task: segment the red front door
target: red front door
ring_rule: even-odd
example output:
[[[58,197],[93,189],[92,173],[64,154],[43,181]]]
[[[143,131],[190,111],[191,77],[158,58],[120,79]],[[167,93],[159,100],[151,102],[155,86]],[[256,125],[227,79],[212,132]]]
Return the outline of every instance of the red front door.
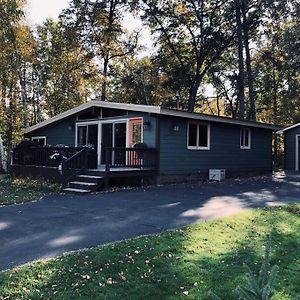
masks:
[[[132,147],[137,143],[141,143],[143,140],[142,123],[142,119],[138,118],[140,119],[131,119],[129,122],[129,135],[130,133],[129,142],[129,146]]]
[[[143,127],[143,123],[142,119],[138,118],[140,119],[131,119],[129,122],[129,147],[132,148],[133,148],[135,144],[143,142],[143,133],[142,131]],[[129,165],[133,165],[133,166],[142,164],[141,163],[141,159],[138,158],[137,153],[133,151],[133,152],[130,153],[129,158]]]

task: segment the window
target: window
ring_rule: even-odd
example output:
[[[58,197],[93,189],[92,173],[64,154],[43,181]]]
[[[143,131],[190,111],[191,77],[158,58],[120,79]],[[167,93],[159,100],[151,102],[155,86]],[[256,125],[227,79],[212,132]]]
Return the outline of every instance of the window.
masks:
[[[98,139],[98,126],[97,124],[93,125],[95,124],[91,125],[84,125],[78,126],[77,133],[77,146],[80,147],[90,144],[94,145],[94,149],[97,149]]]
[[[249,128],[241,128],[240,135],[240,148],[243,149],[251,149],[251,132]]]
[[[40,146],[45,146],[46,144],[46,136],[40,136],[38,137],[32,137],[31,140],[34,141],[38,142]]]
[[[188,149],[205,150],[209,150],[210,148],[210,127],[208,124],[196,123],[188,123],[188,133],[187,135],[188,139],[187,143],[188,145]]]

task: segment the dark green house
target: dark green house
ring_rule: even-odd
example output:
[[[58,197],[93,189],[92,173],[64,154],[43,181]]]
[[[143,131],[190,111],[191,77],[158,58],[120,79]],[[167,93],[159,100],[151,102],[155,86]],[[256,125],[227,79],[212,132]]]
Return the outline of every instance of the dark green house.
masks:
[[[225,170],[227,176],[272,173],[272,132],[282,129],[277,126],[258,122],[246,121],[197,113],[192,113],[160,107],[97,101],[90,101],[45,121],[26,129],[24,134],[28,141],[22,143],[15,151],[12,169],[16,175],[42,176],[46,178],[63,182],[73,189],[90,191],[97,188],[102,181],[107,182],[114,178],[144,177],[154,179],[158,182],[168,182],[193,178],[208,178],[210,169]]]

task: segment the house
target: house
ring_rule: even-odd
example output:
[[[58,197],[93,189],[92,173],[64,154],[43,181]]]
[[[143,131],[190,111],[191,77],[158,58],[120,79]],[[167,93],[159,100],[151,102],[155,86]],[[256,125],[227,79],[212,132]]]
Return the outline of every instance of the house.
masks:
[[[300,123],[296,124],[288,127],[282,130],[282,131],[284,135],[284,146],[285,152],[284,161],[285,169],[287,170],[296,171],[300,171]]]
[[[95,189],[104,181],[106,185],[115,178],[141,177],[148,179],[154,179],[158,182],[169,182],[194,178],[207,178],[209,169],[226,169],[226,176],[233,176],[251,174],[272,173],[272,133],[283,128],[278,126],[262,123],[170,109],[161,107],[98,101],[90,101],[31,127],[25,130],[25,137],[30,141],[25,148],[20,146],[15,149],[13,162],[11,168],[14,174],[19,175],[42,176],[49,179],[63,182],[73,189],[89,191]]]

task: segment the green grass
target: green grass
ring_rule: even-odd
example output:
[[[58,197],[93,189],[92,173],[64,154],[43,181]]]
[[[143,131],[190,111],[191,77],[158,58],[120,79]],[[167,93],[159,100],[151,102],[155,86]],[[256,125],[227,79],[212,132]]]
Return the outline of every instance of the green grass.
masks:
[[[166,232],[161,234],[142,237],[67,255],[56,259],[39,262],[16,269],[0,273],[0,298],[7,299],[155,299],[207,299],[207,294],[211,289],[226,300],[235,299],[232,292],[238,284],[245,283],[245,270],[242,264],[247,263],[256,273],[260,267],[267,237],[271,232],[271,264],[277,264],[280,268],[276,283],[274,300],[285,299],[299,299],[300,281],[300,205],[294,205],[269,209],[259,209],[233,216],[213,221],[205,222],[185,228]]]
[[[41,197],[48,194],[56,193],[60,191],[60,187],[58,185],[49,183],[45,181],[35,180],[28,178],[14,178],[10,176],[6,175],[0,175],[0,205],[6,205],[22,203],[37,200]]]

